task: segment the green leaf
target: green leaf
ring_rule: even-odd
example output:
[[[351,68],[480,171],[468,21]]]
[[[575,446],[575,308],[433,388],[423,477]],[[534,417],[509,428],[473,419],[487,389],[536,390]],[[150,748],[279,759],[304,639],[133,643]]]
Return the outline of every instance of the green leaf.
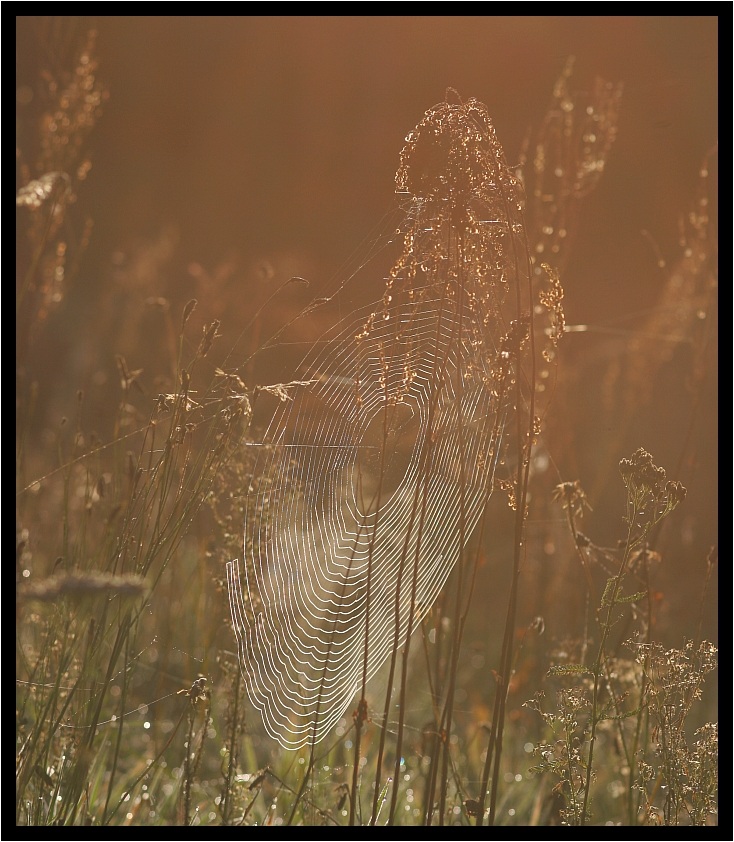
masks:
[[[619,596],[615,599],[615,604],[626,603],[630,603],[637,602],[643,599],[647,596],[648,592],[646,591],[641,591],[628,596],[623,597]]]
[[[603,607],[611,604],[612,594],[614,588],[617,581],[617,577],[613,577],[608,579],[606,583],[605,589],[601,601],[601,606]]]
[[[639,713],[640,709],[636,707],[634,710],[620,714],[608,715],[603,715],[599,717],[599,721],[606,720],[621,720],[635,716]]]
[[[561,665],[556,665],[550,668],[547,673],[547,676],[551,677],[567,675],[590,674],[594,674],[586,666],[579,664],[563,664]]]

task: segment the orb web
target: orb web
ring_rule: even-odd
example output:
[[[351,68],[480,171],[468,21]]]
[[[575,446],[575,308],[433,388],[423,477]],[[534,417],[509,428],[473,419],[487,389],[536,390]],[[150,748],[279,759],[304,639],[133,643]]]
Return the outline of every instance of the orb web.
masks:
[[[404,643],[439,594],[488,502],[511,402],[516,359],[525,337],[517,309],[526,253],[519,186],[508,167],[484,105],[471,101],[435,105],[407,137],[395,181],[406,211],[398,237],[401,249],[386,278],[381,300],[333,324],[307,354],[297,372],[298,385],[274,413],[258,451],[247,501],[244,563],[231,562],[227,569],[231,611],[242,671],[251,703],[260,711],[266,731],[287,748],[320,741],[344,714],[363,685]]]

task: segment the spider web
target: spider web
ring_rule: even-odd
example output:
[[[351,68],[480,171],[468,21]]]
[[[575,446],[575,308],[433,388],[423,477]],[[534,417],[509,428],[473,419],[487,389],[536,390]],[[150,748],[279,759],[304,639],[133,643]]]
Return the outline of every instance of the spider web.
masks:
[[[406,215],[399,231],[403,249],[387,277],[382,300],[334,324],[306,356],[297,372],[298,384],[273,415],[257,457],[247,503],[244,565],[232,561],[227,567],[231,611],[243,674],[251,702],[261,713],[266,731],[288,749],[319,741],[337,723],[365,682],[403,646],[439,593],[482,514],[491,492],[505,424],[511,412],[515,364],[527,331],[517,316],[525,255],[519,185],[507,166],[484,105],[471,100],[458,104],[442,103],[432,108],[406,140],[396,178],[398,194],[405,198]]]

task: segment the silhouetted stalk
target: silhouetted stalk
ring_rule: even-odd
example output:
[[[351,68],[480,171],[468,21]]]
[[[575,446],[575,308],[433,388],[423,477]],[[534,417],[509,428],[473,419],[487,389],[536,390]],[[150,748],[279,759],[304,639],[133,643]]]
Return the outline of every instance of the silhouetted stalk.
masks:
[[[596,658],[592,667],[593,681],[591,712],[591,725],[584,791],[584,797],[580,821],[580,826],[585,826],[587,815],[587,811],[598,723],[599,719],[598,712],[600,681],[600,676],[605,653],[606,643],[611,627],[611,617],[621,585],[623,575],[627,567],[633,543],[632,538],[633,520],[630,519],[623,558],[609,597],[606,619],[602,624],[602,634]]]
[[[637,712],[633,740],[629,755],[629,768],[627,794],[628,812],[628,826],[633,826],[636,822],[636,811],[635,807],[639,808],[642,793],[637,793],[637,804],[633,796],[633,787],[637,774],[636,766],[639,748],[647,744],[647,734],[649,727],[649,711],[648,706],[642,704],[642,700],[646,698],[649,664],[649,656],[646,656],[643,663],[638,697],[640,701]],[[649,585],[649,572],[646,564],[645,569],[645,584],[647,592],[646,601],[648,617],[645,632],[645,644],[649,645],[652,640],[652,596]]]
[[[513,659],[513,643],[521,562],[524,549],[523,539],[526,514],[531,452],[535,433],[535,389],[536,369],[533,318],[532,266],[526,244],[524,259],[526,268],[529,297],[528,329],[530,370],[528,380],[528,417],[527,430],[523,429],[521,407],[523,403],[521,354],[522,350],[522,335],[518,341],[516,350],[515,407],[518,464],[517,468],[515,496],[516,506],[512,576],[500,663],[500,673],[496,694],[490,739],[480,787],[477,821],[478,826],[483,824],[485,795],[487,790],[490,766],[493,765],[488,824],[493,825],[495,820],[505,717],[506,702],[509,691]],[[516,290],[516,313],[519,321],[523,318],[522,292],[518,270]],[[513,265],[519,270],[520,260],[515,239],[512,237]],[[507,196],[503,196],[506,218],[510,220],[514,217],[509,211],[509,201]]]
[[[441,786],[439,805],[439,826],[443,826],[446,801],[450,744],[455,684],[461,638],[459,620],[462,598],[464,548],[466,537],[466,509],[464,420],[463,405],[464,391],[462,370],[458,367],[456,376],[457,384],[457,429],[459,441],[459,459],[460,513],[459,522],[456,596],[446,700],[443,712],[440,734],[440,743],[442,754]],[[457,228],[456,263],[458,270],[457,283],[458,287],[457,306],[459,317],[457,332],[457,343],[462,342],[465,290],[464,285],[465,281],[462,268],[464,264],[463,233],[461,228]]]
[[[143,780],[163,757],[172,744],[187,713],[187,707],[184,707],[179,718],[173,728],[170,736],[156,756],[147,764],[143,772],[131,782],[112,811],[104,819],[103,824],[108,824],[123,804],[127,801],[128,797],[139,783]]]
[[[303,777],[295,798],[289,817],[286,823],[288,825],[292,824],[299,804],[304,795],[307,784],[315,763],[315,745],[313,740],[310,747],[310,754],[308,766],[304,773]]]
[[[189,826],[190,822],[190,799],[192,775],[192,762],[191,758],[193,747],[194,735],[195,713],[192,704],[189,704],[189,715],[188,730],[185,743],[185,748],[186,752],[185,756],[183,773],[183,826]]]
[[[441,722],[436,716],[435,723],[435,730],[432,736],[430,749],[431,753],[430,758],[431,758],[424,802],[423,824],[427,826],[431,824],[434,809],[437,772],[440,764],[441,754],[441,745],[440,741],[441,731]]]
[[[112,789],[118,762],[122,737],[124,718],[124,712],[126,707],[126,703],[129,677],[127,669],[123,669],[122,676],[120,702],[120,709],[121,713],[117,730],[117,736],[115,743],[112,765],[110,772],[106,799],[103,811],[103,817],[102,822],[104,824],[112,792]],[[124,664],[128,665],[129,661],[130,634],[125,636]]]
[[[396,650],[394,650],[391,656],[390,661],[384,710],[377,757],[372,812],[369,825],[374,826],[376,822],[380,806],[379,801],[380,781],[386,737],[390,705],[396,662]]]
[[[602,717],[599,711],[600,679],[605,670],[607,654],[606,645],[613,624],[613,612],[617,605],[624,575],[628,570],[633,549],[643,543],[650,530],[664,519],[686,497],[686,489],[677,481],[668,481],[664,469],[655,466],[649,453],[640,447],[630,459],[622,459],[619,467],[627,490],[626,519],[628,527],[623,556],[617,575],[608,581],[599,611],[606,608],[605,616],[600,621],[602,631],[597,655],[591,670],[593,677],[590,736],[584,788],[584,801],[580,823],[583,827],[586,822],[597,730]],[[660,732],[664,758],[666,758],[664,742],[667,734]],[[672,781],[672,777],[668,775],[667,780]],[[634,535],[635,528],[639,534]]]
[[[431,824],[435,800],[435,793],[437,774],[441,757],[440,740],[443,712],[439,712],[438,706],[434,703],[433,716],[433,729],[430,735],[429,755],[430,759],[423,802],[423,825]],[[443,621],[443,603],[440,601],[435,621],[435,633],[434,672],[436,676],[435,687],[430,681],[430,663],[427,655],[428,680],[432,699],[438,700],[442,694],[445,676],[443,666],[443,636],[440,632]]]
[[[241,678],[240,669],[235,669],[232,705],[232,720],[228,752],[228,760],[224,783],[224,789],[222,799],[222,822],[225,827],[229,824],[232,802],[232,785],[236,770],[237,762],[238,729]]]
[[[359,778],[360,752],[361,723],[363,710],[365,706],[364,694],[359,703],[357,713],[355,717],[354,760],[353,764],[352,783],[350,791],[350,803],[349,818],[348,822],[349,826],[353,826],[355,822],[357,794]]]
[[[622,586],[622,578],[628,566],[633,547],[637,545],[639,539],[633,541],[632,534],[636,518],[636,514],[628,518],[627,534],[622,562],[614,579],[607,608],[606,617],[602,623],[602,633],[595,661],[591,669],[594,680],[591,698],[591,731],[589,737],[589,751],[586,763],[586,779],[584,783],[584,802],[581,812],[580,823],[581,827],[585,827],[591,787],[591,776],[593,768],[597,729],[599,722],[599,681],[606,654],[606,645],[612,626],[612,613],[617,603],[617,597]]]
[[[362,723],[367,717],[366,689],[368,672],[369,639],[373,554],[380,516],[388,435],[388,404],[387,381],[386,378],[383,393],[383,434],[378,485],[375,502],[375,517],[368,549],[368,561],[365,617],[365,632],[361,695],[355,719],[354,764],[350,797],[349,825],[354,826],[359,775],[360,757],[360,744]],[[372,817],[377,815],[378,785],[381,763],[381,756],[378,761],[372,811]],[[361,466],[358,459],[358,479],[361,489]]]
[[[421,468],[419,475],[423,480],[423,489],[417,484],[411,513],[409,526],[403,546],[396,597],[396,613],[395,634],[393,644],[393,658],[396,657],[400,633],[400,595],[402,584],[402,578],[410,539],[420,496],[420,513],[413,569],[409,614],[402,657],[402,669],[399,702],[399,712],[394,775],[388,825],[392,825],[396,808],[401,766],[407,680],[408,659],[415,612],[415,603],[420,555],[427,501],[427,497],[433,456],[433,448],[427,446],[424,450],[424,464]],[[426,439],[429,441],[433,429],[435,410],[445,374],[445,368],[449,349],[440,361],[440,367],[436,379],[437,386],[429,404]],[[437,341],[439,336],[444,313],[444,300],[442,299],[438,314],[436,333]],[[389,697],[386,701],[386,712],[389,712]],[[391,684],[387,691],[388,698],[391,693]]]
[[[407,627],[402,655],[401,682],[400,687],[398,729],[396,741],[395,767],[391,800],[389,813],[388,826],[393,824],[398,795],[402,760],[402,747],[405,717],[408,664],[411,638],[415,613],[415,602],[421,545],[424,528],[428,486],[426,481],[424,489],[417,535],[417,540],[411,588],[411,597]]]

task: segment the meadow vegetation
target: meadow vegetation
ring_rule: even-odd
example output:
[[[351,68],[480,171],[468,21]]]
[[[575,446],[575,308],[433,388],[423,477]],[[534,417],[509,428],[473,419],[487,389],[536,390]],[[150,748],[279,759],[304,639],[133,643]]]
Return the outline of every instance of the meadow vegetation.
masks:
[[[624,101],[622,87],[602,82],[585,94],[574,90],[572,61],[562,72],[515,169],[526,193],[525,220],[539,347],[530,382],[531,400],[479,527],[440,595],[416,623],[404,691],[385,704],[385,686],[399,680],[387,664],[333,731],[317,744],[287,751],[267,735],[245,692],[229,610],[224,566],[242,555],[247,490],[272,478],[253,476],[256,407],[290,400],[287,384],[260,383],[250,357],[265,342],[259,312],[248,313],[237,336],[224,335],[218,293],[228,268],[201,274],[194,299],[162,295],[160,281],[177,246],[168,232],[113,268],[115,279],[73,339],[82,355],[106,355],[95,405],[68,370],[60,380],[54,372],[56,319],[82,270],[92,223],[84,214],[84,181],[93,177],[88,142],[109,99],[97,65],[93,31],[64,44],[51,27],[45,35],[67,62],[43,68],[30,99],[19,90],[17,148],[16,401],[16,824],[21,825],[558,825],[717,825],[717,751],[715,610],[716,536],[683,540],[696,525],[685,509],[706,504],[683,486],[696,470],[696,425],[714,380],[716,331],[715,150],[702,161],[696,194],[681,212],[680,250],[667,261],[663,297],[647,319],[596,363],[601,407],[620,429],[666,375],[686,377],[684,415],[691,420],[675,464],[657,466],[654,436],[630,449],[598,453],[605,482],[615,482],[616,499],[602,516],[616,531],[616,544],[593,533],[600,516],[596,491],[557,471],[581,440],[570,410],[590,376],[581,358],[565,369],[561,346],[578,326],[565,324],[563,278],[583,204],[604,176]],[[659,575],[671,556],[684,557],[685,591],[695,619],[682,628],[667,611]],[[673,367],[671,350],[679,345],[687,351],[685,373]],[[703,540],[709,553],[686,555]],[[60,404],[74,410],[58,418]]]

